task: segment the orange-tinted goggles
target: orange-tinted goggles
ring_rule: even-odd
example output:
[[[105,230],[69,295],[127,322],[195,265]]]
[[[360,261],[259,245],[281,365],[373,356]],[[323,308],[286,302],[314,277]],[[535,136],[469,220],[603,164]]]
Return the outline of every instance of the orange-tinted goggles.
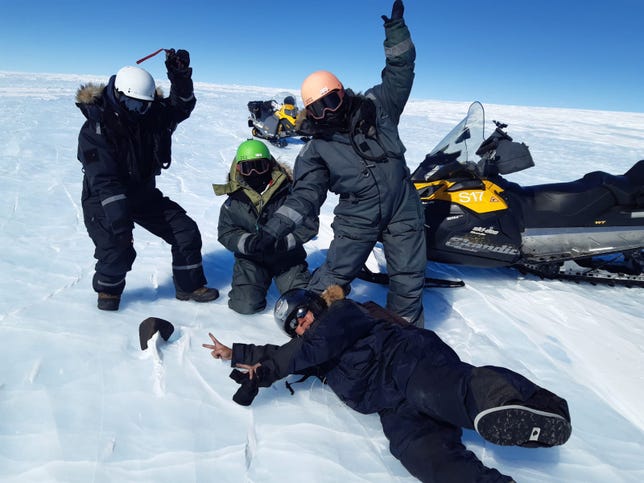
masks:
[[[326,112],[334,112],[338,110],[342,104],[345,93],[344,90],[334,90],[312,103],[306,107],[309,115],[313,118],[318,120],[323,118]]]

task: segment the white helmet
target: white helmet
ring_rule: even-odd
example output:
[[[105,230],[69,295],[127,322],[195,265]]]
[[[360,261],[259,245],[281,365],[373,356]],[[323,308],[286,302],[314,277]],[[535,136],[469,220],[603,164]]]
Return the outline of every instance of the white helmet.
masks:
[[[156,88],[154,79],[147,71],[139,67],[127,66],[122,68],[117,72],[115,82],[115,89],[119,92],[129,97],[141,100],[153,101]]]

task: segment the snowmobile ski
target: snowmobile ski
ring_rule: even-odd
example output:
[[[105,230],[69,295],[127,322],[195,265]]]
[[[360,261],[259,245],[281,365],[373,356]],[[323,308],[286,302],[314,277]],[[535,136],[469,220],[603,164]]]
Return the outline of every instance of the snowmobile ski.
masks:
[[[569,260],[564,263],[524,264],[515,265],[520,272],[535,275],[543,279],[560,280],[571,281],[579,283],[586,282],[595,285],[634,287],[644,287],[644,273],[632,274],[610,270],[603,269],[600,265],[587,267],[571,260]]]
[[[389,277],[387,273],[378,272],[374,272],[365,266],[364,265],[356,277],[365,281],[382,285],[389,285]],[[453,288],[462,287],[466,284],[461,280],[451,280],[425,277],[424,282],[424,288]]]

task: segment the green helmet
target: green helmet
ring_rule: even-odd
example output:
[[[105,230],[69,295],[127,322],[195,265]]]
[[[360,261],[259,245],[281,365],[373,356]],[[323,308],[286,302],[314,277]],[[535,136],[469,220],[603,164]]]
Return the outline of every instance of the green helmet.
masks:
[[[237,162],[259,159],[271,159],[271,155],[269,150],[265,144],[257,140],[252,139],[244,142],[239,146],[236,153],[235,160]]]

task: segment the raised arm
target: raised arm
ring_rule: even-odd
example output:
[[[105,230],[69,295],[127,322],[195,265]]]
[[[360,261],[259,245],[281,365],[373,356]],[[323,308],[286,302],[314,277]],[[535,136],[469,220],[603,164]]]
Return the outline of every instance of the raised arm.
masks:
[[[384,50],[385,48],[386,65],[381,74],[382,83],[368,90],[365,95],[374,94],[381,102],[385,110],[397,123],[409,97],[413,84],[416,53],[410,34],[403,17],[404,9],[402,0],[396,0],[392,7],[391,17],[382,16],[384,21],[385,33]]]

